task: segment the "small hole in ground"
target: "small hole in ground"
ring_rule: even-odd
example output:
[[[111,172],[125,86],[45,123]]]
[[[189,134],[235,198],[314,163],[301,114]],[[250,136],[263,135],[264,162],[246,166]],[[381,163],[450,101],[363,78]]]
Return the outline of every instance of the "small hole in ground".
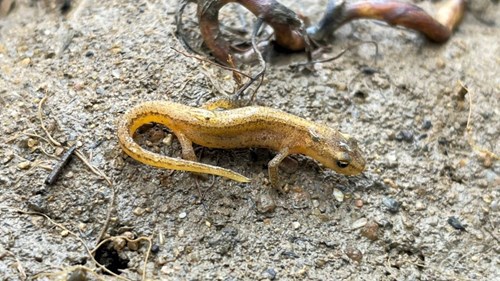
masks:
[[[126,269],[128,264],[129,260],[120,256],[116,250],[112,248],[112,244],[108,243],[105,243],[97,249],[95,253],[95,260],[104,266],[113,273],[120,274],[120,270]]]

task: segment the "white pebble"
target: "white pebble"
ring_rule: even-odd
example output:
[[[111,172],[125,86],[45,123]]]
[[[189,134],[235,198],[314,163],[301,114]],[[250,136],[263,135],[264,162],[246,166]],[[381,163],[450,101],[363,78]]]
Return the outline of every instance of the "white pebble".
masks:
[[[361,218],[357,220],[352,224],[352,229],[357,229],[362,227],[366,225],[367,223],[367,219],[365,218]]]
[[[333,194],[335,198],[338,202],[343,202],[344,200],[344,196],[343,192],[336,188],[333,189]]]

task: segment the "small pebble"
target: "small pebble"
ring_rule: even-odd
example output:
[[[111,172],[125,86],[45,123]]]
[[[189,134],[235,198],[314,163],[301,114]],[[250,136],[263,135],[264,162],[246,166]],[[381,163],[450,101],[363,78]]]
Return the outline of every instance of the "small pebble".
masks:
[[[87,225],[85,223],[81,222],[78,224],[78,229],[83,232],[85,232],[87,229]]]
[[[64,237],[68,236],[69,235],[69,231],[67,230],[62,230],[60,233],[61,236]]]
[[[259,195],[258,194],[257,203],[257,210],[261,213],[269,213],[274,211],[276,207],[276,205],[275,201],[272,196],[269,192],[265,192]]]
[[[113,69],[111,73],[114,78],[119,79],[121,74],[120,70],[116,69]]]
[[[447,139],[443,137],[439,137],[438,139],[438,143],[439,145],[443,145],[444,146],[448,144],[448,140]]]
[[[9,151],[5,152],[4,156],[0,162],[0,164],[6,164],[11,161],[14,157],[14,155],[12,151]]]
[[[383,179],[383,183],[391,187],[392,188],[398,188],[397,184],[392,180],[388,178],[384,178],[386,179]]]
[[[20,64],[23,66],[27,66],[31,63],[31,59],[30,58],[26,58],[22,60],[21,59]]]
[[[314,208],[318,208],[320,205],[320,204],[319,200],[314,199],[316,200],[312,200],[312,205]]]
[[[335,199],[339,202],[343,202],[344,200],[344,195],[342,191],[336,188],[334,188],[333,191],[333,195]]]
[[[135,238],[135,234],[129,231],[124,232],[121,236],[123,236],[129,239],[133,239]]]
[[[157,244],[153,244],[151,248],[151,252],[156,254],[157,253],[160,251],[160,246]]]
[[[182,219],[186,218],[187,214],[186,212],[181,212],[178,217],[181,219]]]
[[[436,61],[436,66],[438,69],[442,69],[445,68],[446,64],[445,60],[441,58],[438,58]]]
[[[488,204],[490,204],[493,200],[492,195],[490,194],[484,194],[482,197],[483,201]]]
[[[300,223],[295,221],[295,222],[292,223],[292,227],[295,229],[301,228],[299,227],[301,226]]]
[[[361,235],[371,240],[371,241],[375,241],[379,239],[378,236],[379,225],[374,221],[370,221],[363,227],[361,231]]]
[[[480,179],[478,180],[477,181],[477,186],[481,187],[482,188],[487,188],[488,186],[488,181],[485,179]]]
[[[39,143],[38,140],[30,138],[29,138],[27,142],[27,146],[30,148],[34,148],[34,147],[38,146]]]
[[[170,146],[172,143],[173,139],[173,135],[171,134],[167,134],[167,135],[164,139],[163,137],[162,143],[165,145]]]
[[[479,241],[484,239],[484,235],[480,232],[476,232],[475,235],[476,239],[479,240]]]
[[[34,261],[41,262],[43,261],[43,256],[40,254],[35,254],[34,259],[36,260]]]
[[[488,183],[492,184],[496,182],[498,178],[497,174],[491,170],[486,170],[485,175],[485,177],[488,182]]]
[[[494,212],[498,211],[499,209],[498,205],[498,201],[494,200],[496,201],[492,201],[492,203],[490,205],[491,210]]]
[[[427,221],[428,225],[434,227],[438,226],[439,222],[438,218],[435,216],[428,218]]]
[[[64,151],[64,148],[60,147],[57,147],[55,150],[55,154],[56,156],[60,156]]]
[[[426,133],[419,135],[417,139],[420,140],[424,139],[428,137],[428,134],[424,134]]]
[[[358,208],[362,208],[364,203],[363,204],[363,200],[359,198],[354,200],[354,205]]]
[[[392,151],[388,153],[385,158],[386,158],[386,164],[388,168],[396,168],[399,164],[400,161],[399,161],[395,151]]]
[[[133,210],[133,214],[137,216],[141,216],[145,213],[145,209],[138,207]]]
[[[276,269],[270,268],[266,269],[262,274],[262,277],[266,279],[274,280],[275,279],[277,274],[275,270]]]
[[[320,268],[324,267],[327,263],[327,261],[324,261],[326,260],[319,258],[321,259],[317,259],[313,262],[315,263],[315,267]]]
[[[454,228],[461,231],[465,231],[466,229],[464,225],[459,221],[459,219],[453,216],[452,216],[448,218],[447,222]]]
[[[392,228],[393,226],[393,224],[388,220],[384,218],[382,218],[376,221],[378,225],[384,228]]]
[[[20,163],[16,166],[20,169],[26,170],[26,169],[30,168],[31,164],[31,162],[29,161],[25,161]]]
[[[178,237],[184,237],[185,233],[184,229],[180,229],[177,234]]]
[[[419,211],[425,210],[426,208],[426,207],[423,203],[422,201],[418,200],[415,203],[415,209]]]
[[[363,256],[361,252],[361,251],[356,248],[350,246],[346,248],[345,253],[350,259],[354,261],[359,262],[362,260]]]
[[[367,66],[362,66],[360,69],[361,72],[366,75],[372,75],[376,73],[377,71],[378,73],[377,69]]]
[[[124,238],[118,237],[117,237],[113,239],[113,247],[116,251],[120,252],[119,251],[123,250],[127,243],[127,242]]]
[[[414,138],[414,136],[412,132],[408,130],[403,130],[399,132],[398,132],[395,137],[395,140],[399,141],[412,142]]]
[[[295,186],[291,188],[292,193],[290,198],[292,202],[291,204],[292,208],[297,209],[302,209],[307,208],[311,206],[311,196],[309,192],[303,188]]]
[[[484,154],[482,157],[480,154],[480,158],[484,161],[482,163],[484,167],[489,168],[491,167],[494,161],[493,162],[493,157],[489,154]]]
[[[422,129],[427,130],[431,128],[432,128],[432,122],[430,120],[426,119],[425,119],[422,124]]]
[[[353,229],[357,229],[362,227],[366,225],[368,221],[367,220],[366,218],[361,218],[357,220],[352,224],[351,228]]]
[[[382,203],[387,207],[387,209],[389,212],[394,214],[398,212],[400,207],[400,203],[394,199],[392,198],[386,197],[382,199]]]
[[[286,173],[291,174],[295,173],[298,169],[299,165],[298,166],[298,161],[292,158],[288,157],[284,159],[280,165],[279,168]]]

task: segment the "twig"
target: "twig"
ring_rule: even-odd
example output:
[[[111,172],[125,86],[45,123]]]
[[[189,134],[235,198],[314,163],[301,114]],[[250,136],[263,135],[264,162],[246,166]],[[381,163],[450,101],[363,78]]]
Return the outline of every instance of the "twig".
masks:
[[[91,165],[87,159],[79,149],[75,149],[75,153],[80,160],[94,173],[99,176],[103,178],[110,185],[108,186],[112,186],[112,183],[110,179],[101,171],[97,168]],[[51,143],[55,146],[62,147],[62,144],[56,141],[51,135],[46,128],[43,121],[42,109],[43,105],[47,98],[47,96],[45,96],[40,102],[38,108],[38,117],[41,124],[42,129],[43,129]]]
[[[208,63],[224,69],[227,70],[232,71],[251,79],[252,77],[249,75],[233,67],[226,66],[209,60],[203,57],[197,55],[193,55],[180,51],[173,47],[169,47],[173,50],[182,55],[187,57],[196,59],[200,61]]]
[[[48,139],[41,136],[37,134],[26,133],[22,133],[26,136],[35,137],[45,141],[52,146],[54,145],[48,140]],[[17,137],[18,136],[14,137],[17,138]]]
[[[97,168],[93,166],[93,165],[89,163],[85,155],[78,149],[75,150],[75,155],[94,173],[102,178],[107,182],[109,186],[112,186],[112,183],[110,179],[101,171]]]
[[[76,149],[75,153],[80,160],[93,172],[97,175],[105,179],[109,186],[112,192],[111,200],[109,204],[105,222],[97,238],[97,242],[101,241],[104,236],[105,235],[111,219],[111,216],[116,196],[116,192],[112,183],[110,179],[101,171],[97,168],[91,165],[83,154],[83,153]]]
[[[18,270],[20,277],[21,280],[26,280],[27,278],[26,272],[25,271],[20,261],[15,254],[10,251],[6,250],[5,250],[4,254],[0,255],[0,259],[4,256],[9,255],[15,259],[16,263],[17,263],[16,268]]]
[[[54,184],[56,180],[57,180],[63,169],[67,164],[70,160],[72,155],[76,148],[75,144],[61,157],[60,161],[55,164],[53,168],[51,173],[48,176],[45,181],[45,184],[50,185]]]
[[[185,8],[190,1],[188,0],[181,0],[178,5],[178,9],[176,10],[175,17],[176,28],[175,32],[175,36],[184,47],[186,49],[190,52],[199,55],[201,55],[198,51],[194,50],[188,42],[185,37],[183,26],[182,18],[184,11]]]
[[[477,145],[474,140],[472,136],[472,129],[473,131],[471,119],[472,117],[472,110],[473,106],[472,99],[472,92],[470,92],[468,88],[464,85],[462,81],[458,81],[462,89],[468,94],[469,106],[469,110],[466,128],[467,141],[474,151],[481,153],[492,159],[496,160],[500,159],[498,155],[495,154],[495,153],[488,150]]]
[[[103,238],[107,230],[111,218],[112,208],[113,208],[116,195],[113,185],[111,181],[102,171],[95,167],[90,163],[82,152],[78,149],[74,149],[75,154],[93,173],[104,179],[112,190],[112,197],[108,209],[105,222],[103,226],[97,239],[98,242]],[[49,132],[45,128],[43,121],[42,108],[43,104],[47,98],[47,95],[39,102],[38,113],[38,117],[40,121],[42,127],[47,135],[48,138],[53,145],[61,147],[63,146],[60,143],[54,140]]]
[[[247,88],[254,82],[258,79],[261,78],[261,80],[255,89],[250,100],[253,100],[255,96],[257,91],[260,87],[263,82],[264,76],[266,69],[266,64],[263,58],[262,54],[258,48],[256,42],[256,37],[264,21],[262,18],[258,18],[254,25],[254,27],[252,35],[252,47],[257,55],[259,60],[259,62],[262,67],[260,71],[239,89],[235,95],[236,99],[239,99]]]
[[[48,220],[49,222],[55,226],[60,228],[65,231],[69,234],[73,236],[80,241],[92,260],[96,265],[96,266],[105,271],[109,274],[119,279],[129,281],[129,279],[120,276],[111,271],[104,266],[97,262],[93,256],[93,254],[94,250],[91,251],[88,247],[83,239],[75,233],[68,229],[64,226],[54,221],[48,216],[45,214],[38,212],[31,212],[25,211],[18,209],[7,209],[10,211],[14,211],[22,214],[29,215],[34,215],[41,216]]]
[[[49,140],[56,146],[62,146],[61,143],[60,143],[54,139],[53,139],[51,135],[46,128],[43,121],[42,108],[44,103],[47,99],[47,96],[44,96],[39,103],[38,108],[38,117],[42,128],[46,134]]]
[[[88,267],[80,265],[76,265],[76,266],[67,267],[62,270],[61,272],[41,273],[37,274],[33,276],[33,280],[44,277],[53,277],[59,275],[66,274],[63,279],[57,279],[53,278],[50,280],[74,280],[72,279],[71,278],[71,274],[75,272],[77,270],[83,270],[83,271],[91,273],[97,280],[104,281],[109,280],[100,276],[92,269]]]
[[[489,230],[486,228],[482,228],[489,234],[490,234],[493,239],[497,241],[497,243],[500,243],[500,239],[493,234],[495,233],[493,233]]]
[[[114,204],[116,199],[116,192],[114,186],[110,186],[112,193],[111,200],[109,204],[107,213],[106,215],[106,219],[102,228],[97,238],[97,243],[99,243],[104,237],[107,231],[110,222]]]
[[[376,54],[375,52],[375,57],[377,57],[379,51],[377,42],[373,41],[365,41],[349,46],[333,57],[319,60],[302,62],[290,65],[291,69],[300,66],[304,66],[313,64],[318,63],[323,63],[333,61],[339,58],[345,54],[346,52],[365,44],[372,44],[375,46]]]
[[[81,1],[76,1],[75,5],[73,6],[72,10],[67,16],[68,19],[72,22],[77,22],[79,19],[81,14],[85,8],[86,8],[87,4],[91,4],[92,1],[90,0],[79,0]],[[89,2],[91,3],[86,3]]]

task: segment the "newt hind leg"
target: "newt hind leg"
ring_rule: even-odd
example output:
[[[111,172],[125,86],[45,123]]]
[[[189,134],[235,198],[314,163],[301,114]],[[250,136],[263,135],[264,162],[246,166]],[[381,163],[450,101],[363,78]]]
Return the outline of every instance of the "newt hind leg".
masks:
[[[197,158],[193,148],[192,141],[187,138],[184,134],[180,133],[176,133],[176,135],[181,145],[182,153],[182,158],[189,161],[198,162],[198,158]],[[200,173],[193,173],[196,177],[201,179],[203,180],[207,180],[208,178],[208,174]]]
[[[285,147],[285,148],[281,149],[278,153],[268,164],[268,168],[269,178],[272,186],[277,189],[283,193],[282,186],[279,182],[279,178],[278,171],[280,163],[289,155],[289,149]]]
[[[193,148],[192,141],[187,138],[184,134],[180,133],[175,133],[180,143],[182,151],[182,158],[186,160],[195,161],[193,162],[198,162],[198,160],[196,156]]]

